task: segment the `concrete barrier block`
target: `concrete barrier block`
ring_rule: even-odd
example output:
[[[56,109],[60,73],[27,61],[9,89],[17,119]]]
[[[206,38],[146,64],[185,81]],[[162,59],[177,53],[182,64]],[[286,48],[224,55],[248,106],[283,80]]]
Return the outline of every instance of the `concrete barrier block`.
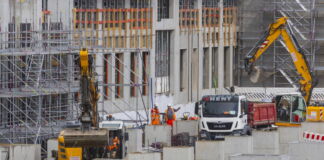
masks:
[[[198,131],[199,133],[198,126],[199,121],[193,120],[178,120],[176,121],[175,122],[173,128],[173,135],[180,134],[178,133],[188,132],[190,136],[198,136]]]
[[[166,144],[168,145],[166,146],[171,146],[171,136],[172,132],[171,130],[171,126],[165,125],[147,125],[149,126],[145,126],[145,146],[148,146],[152,144],[153,143],[158,142],[162,142]]]
[[[293,143],[289,143],[289,145],[288,156],[293,160],[322,160],[324,156],[324,144],[320,143],[304,142],[291,142]]]
[[[32,144],[16,144],[14,145],[10,145],[9,152],[9,160],[23,160],[21,159],[28,160],[41,160],[41,147],[40,145]]]
[[[142,151],[143,135],[142,137],[143,133],[143,130],[141,129],[127,129],[127,131],[126,131],[129,135],[129,139],[126,143],[127,147],[127,151],[130,153],[136,152],[140,152]]]
[[[253,153],[253,140],[252,136],[227,136],[229,137],[225,137],[224,146],[225,160],[228,160],[230,156],[231,155],[240,153],[241,154],[248,154]]]
[[[195,160],[224,160],[224,141],[198,141],[196,142],[195,151]]]
[[[279,136],[279,150],[280,154],[284,154],[288,153],[288,149],[290,141],[291,142],[296,142],[300,140],[300,132],[301,128],[299,127],[280,127],[278,128]]]
[[[58,151],[58,143],[57,139],[49,139],[47,142],[47,159],[55,158],[54,157],[54,155],[52,155],[52,151]]]
[[[279,132],[277,131],[254,131],[253,134],[253,153],[258,154],[279,154]]]
[[[163,150],[163,160],[193,160],[195,159],[194,154],[194,148],[192,147],[164,147]]]
[[[230,156],[230,160],[290,160],[289,157],[290,156],[284,155],[280,155],[264,154],[241,154],[237,155],[234,155]]]
[[[127,160],[161,160],[161,153],[153,152],[149,153],[129,153],[126,159]]]
[[[308,131],[316,133],[324,134],[324,127],[323,122],[305,122],[301,123],[301,128],[299,134],[299,141],[304,141],[303,138],[303,133],[304,131]]]

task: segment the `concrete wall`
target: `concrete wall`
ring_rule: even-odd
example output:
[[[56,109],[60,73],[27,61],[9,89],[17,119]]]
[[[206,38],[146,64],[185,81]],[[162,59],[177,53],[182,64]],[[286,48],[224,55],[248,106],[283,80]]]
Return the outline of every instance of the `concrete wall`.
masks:
[[[171,146],[171,136],[172,134],[171,127],[167,125],[147,125],[149,126],[145,126],[145,132],[144,130],[145,136],[145,146],[151,145],[153,143],[158,142],[162,142],[166,144],[168,145],[166,146]]]
[[[300,131],[301,130],[300,127],[280,127],[278,128],[279,136],[279,150],[280,154],[284,154],[288,153],[288,149],[289,145],[290,142],[294,142],[299,141]]]
[[[194,148],[192,147],[164,147],[163,150],[163,160],[193,160],[195,159],[194,152]]]
[[[224,159],[227,160],[229,159],[230,155],[241,153],[244,154],[249,154],[253,152],[253,137],[251,136],[243,136],[238,137],[234,136],[228,136],[230,137],[225,137],[224,148]]]
[[[41,160],[41,147],[40,145],[28,144],[21,144],[7,145],[3,144],[1,145],[0,146],[0,150],[1,154],[0,158],[2,158],[8,155],[9,156],[9,160]],[[3,160],[5,160],[4,158]]]
[[[173,128],[173,135],[175,135],[179,133],[188,132],[190,136],[198,136],[198,125],[199,121],[188,120],[186,121],[178,120],[176,121],[175,122]]]
[[[324,148],[324,144],[320,143],[314,143],[300,142],[296,142],[294,143],[290,143],[289,145],[289,149],[288,153],[289,157],[293,160],[319,160],[323,159],[324,155],[324,151],[323,153]]]
[[[127,131],[129,135],[129,139],[126,143],[127,147],[127,152],[130,153],[134,152],[138,152],[142,151],[142,150],[143,130],[141,129],[127,129]]]
[[[129,153],[127,157],[126,156],[126,160],[161,160],[161,153],[153,152],[151,153]]]
[[[195,160],[223,160],[224,158],[224,154],[225,150],[224,145],[224,141],[198,141],[196,142],[195,151]]]
[[[230,156],[230,160],[289,160],[289,157],[284,155],[273,155],[269,154],[271,155],[259,154],[238,154],[240,155],[236,155]]]
[[[254,131],[253,134],[253,153],[258,154],[279,154],[279,132],[277,131],[270,131],[272,132],[266,131]]]

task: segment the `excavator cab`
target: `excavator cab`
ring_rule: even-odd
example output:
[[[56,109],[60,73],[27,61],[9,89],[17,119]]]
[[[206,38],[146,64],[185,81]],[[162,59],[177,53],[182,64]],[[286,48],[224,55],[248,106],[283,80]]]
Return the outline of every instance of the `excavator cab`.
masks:
[[[306,115],[306,104],[304,98],[298,93],[294,94],[290,93],[288,94],[284,94],[276,95],[275,97],[275,101],[277,108],[277,121],[276,125],[281,126],[299,126],[301,122],[305,121]]]

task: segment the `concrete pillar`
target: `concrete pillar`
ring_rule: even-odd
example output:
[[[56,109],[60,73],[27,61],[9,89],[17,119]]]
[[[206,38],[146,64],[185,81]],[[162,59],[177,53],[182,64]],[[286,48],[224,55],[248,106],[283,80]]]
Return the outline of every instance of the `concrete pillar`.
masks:
[[[212,54],[213,47],[209,47],[209,54],[208,52],[209,58],[209,63],[208,61],[209,65],[208,64],[209,68],[209,82],[208,86],[210,86],[207,88],[212,88],[213,79],[212,70],[213,70],[212,67],[213,66],[212,64],[213,60],[212,62],[212,56],[213,52]]]
[[[131,68],[130,63],[130,57],[131,53],[129,52],[124,52],[123,55],[123,62],[121,63],[125,64],[123,66],[124,68],[122,73],[123,75],[123,83],[126,84],[131,84],[130,73]],[[130,86],[126,85],[122,87],[123,92],[123,96],[122,98],[126,100],[130,99]],[[138,54],[137,56],[139,56]]]
[[[224,54],[224,36],[223,31],[224,33],[223,24],[223,9],[224,11],[223,4],[223,0],[220,0],[219,3],[220,10],[219,27],[219,38],[218,55],[218,88],[224,88],[224,74],[225,76],[224,71],[224,59],[225,61]]]
[[[111,78],[111,84],[115,84],[116,83],[115,80],[115,74],[116,68],[115,64],[116,58],[115,59],[116,54],[115,53],[111,53],[111,63],[112,69],[110,74]],[[113,86],[110,86],[111,90],[110,89],[111,95],[111,101],[115,101],[115,88],[117,87]],[[111,106],[107,106],[107,108],[109,107]]]
[[[153,12],[152,32],[152,47],[150,51],[150,55],[149,60],[150,58],[149,64],[150,62],[149,78],[151,79],[150,84],[151,82],[151,91],[148,93],[150,93],[150,97],[154,97],[155,95],[156,86],[155,79],[155,52],[156,44],[155,46],[156,40],[156,31],[155,29],[157,25],[157,17],[158,17],[156,13],[158,12],[157,8],[158,6],[157,1],[151,1],[152,9],[153,9],[152,14]],[[151,105],[154,103],[152,99],[154,99],[152,98],[149,99],[152,100]]]

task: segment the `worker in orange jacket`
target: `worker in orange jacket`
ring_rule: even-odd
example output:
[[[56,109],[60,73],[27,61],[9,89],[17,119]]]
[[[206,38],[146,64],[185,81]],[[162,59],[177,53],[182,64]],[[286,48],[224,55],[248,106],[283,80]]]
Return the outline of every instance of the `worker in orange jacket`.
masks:
[[[175,109],[170,105],[172,104],[168,104],[167,109],[165,111],[165,116],[164,114],[165,121],[168,125],[173,126],[173,122],[176,120],[176,116],[175,111],[176,113],[179,109],[180,111],[180,107],[176,109]]]
[[[160,121],[160,112],[158,108],[158,105],[156,104],[154,104],[154,107],[151,111],[151,124],[154,125],[160,125],[161,124]]]
[[[107,147],[110,152],[110,156],[111,154],[110,158],[116,158],[117,152],[119,148],[120,142],[119,138],[116,136],[112,139],[112,143],[111,145]]]

